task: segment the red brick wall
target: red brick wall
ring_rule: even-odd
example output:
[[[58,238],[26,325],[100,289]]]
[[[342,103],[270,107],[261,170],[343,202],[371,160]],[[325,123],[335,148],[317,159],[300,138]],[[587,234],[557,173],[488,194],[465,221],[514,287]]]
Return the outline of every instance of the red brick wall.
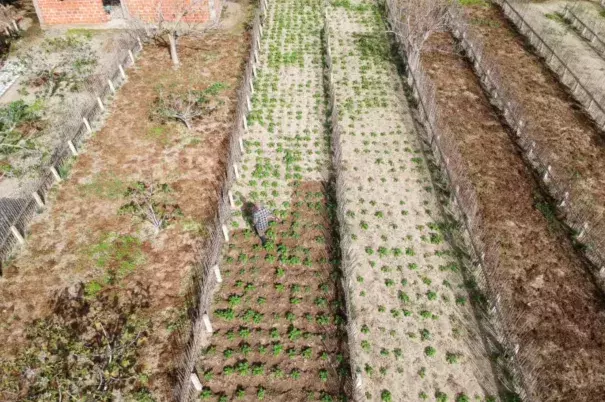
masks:
[[[181,10],[188,10],[187,14],[182,20],[189,22],[204,22],[208,20],[210,15],[208,4],[208,0],[122,0],[127,6],[129,14],[133,17],[146,21],[156,21],[158,17],[158,8],[161,7],[163,17],[168,21],[172,21],[179,17]]]
[[[38,7],[41,14],[40,18],[43,26],[63,24],[97,24],[109,21],[110,17],[105,12],[102,6],[102,0],[38,0]],[[158,14],[158,6],[161,6],[164,18],[168,21],[176,19],[179,14],[180,10],[190,10],[182,20],[189,22],[206,22],[210,17],[210,12],[208,0],[122,0],[131,16],[146,21],[156,21]],[[215,7],[218,14],[222,0],[215,0]]]
[[[109,17],[105,12],[102,5],[102,0],[38,0],[38,4],[41,15],[41,20],[44,25],[69,24],[91,24],[102,23],[108,21]]]

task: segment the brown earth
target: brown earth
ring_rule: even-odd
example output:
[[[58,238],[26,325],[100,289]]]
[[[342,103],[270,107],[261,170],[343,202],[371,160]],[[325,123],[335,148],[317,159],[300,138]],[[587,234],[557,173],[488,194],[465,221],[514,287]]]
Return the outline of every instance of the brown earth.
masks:
[[[272,401],[304,401],[312,392],[315,400],[328,394],[336,400],[342,395],[344,377],[348,375],[345,351],[346,333],[344,327],[345,318],[336,281],[338,279],[336,245],[332,236],[328,200],[321,183],[307,182],[296,188],[292,200],[292,207],[286,218],[272,229],[275,235],[268,247],[262,248],[258,238],[250,229],[234,231],[222,269],[224,280],[213,304],[215,333],[198,366],[198,371],[204,375],[204,383],[210,396],[235,399],[238,390],[244,390],[246,400],[255,400],[259,388],[265,388],[265,399]],[[256,374],[246,372],[238,373],[238,366],[247,362],[252,369],[260,366],[264,369]],[[219,315],[232,307],[235,315],[231,320]],[[241,296],[241,304],[230,304],[229,300],[234,296]],[[283,351],[276,356],[273,352],[274,345],[282,345]],[[293,328],[302,331],[302,336],[291,338]],[[241,329],[249,329],[251,334],[245,338],[240,335]],[[279,262],[296,255],[300,260],[293,262]],[[246,311],[249,315],[262,314],[257,321],[246,317]],[[326,370],[327,381],[320,380],[320,370]],[[293,378],[293,370],[300,371],[300,379]],[[235,373],[227,376],[228,367],[235,367]],[[300,354],[308,347],[311,354],[306,357]],[[267,347],[265,354],[258,351],[261,346]],[[250,347],[250,352],[245,354],[241,347]],[[234,351],[231,356],[225,356],[225,350]],[[278,335],[270,336],[273,329],[277,330]],[[259,298],[264,298],[265,303],[258,303]],[[283,369],[283,379],[277,372]],[[293,314],[289,321],[286,314]]]
[[[499,284],[498,290],[511,309],[507,313],[510,319],[520,317],[521,321],[511,326],[522,341],[521,347],[530,352],[539,377],[538,386],[542,401],[601,401],[605,393],[605,315],[602,298],[564,235],[535,208],[546,205],[538,193],[537,186],[519,154],[483,92],[479,82],[465,59],[454,52],[455,44],[450,34],[436,34],[431,37],[423,58],[423,64],[437,87],[437,104],[463,157],[466,169],[477,192],[486,236],[500,242]]]
[[[223,178],[227,136],[232,127],[239,83],[248,49],[248,34],[215,31],[200,38],[180,38],[181,69],[173,71],[167,49],[149,45],[143,52],[135,67],[127,71],[129,79],[112,104],[109,117],[103,129],[87,142],[85,150],[75,162],[69,179],[53,189],[49,198],[49,211],[40,215],[31,226],[26,246],[6,269],[0,285],[0,337],[3,341],[0,360],[14,358],[30,343],[24,336],[32,320],[48,317],[58,296],[65,288],[80,282],[100,281],[105,272],[94,250],[113,234],[118,238],[130,235],[140,240],[140,246],[136,251],[141,257],[132,272],[116,283],[106,285],[99,295],[111,292],[127,294],[129,289],[146,289],[149,293],[148,307],[136,312],[138,316],[152,320],[148,344],[140,350],[142,371],[151,375],[149,385],[157,400],[168,400],[172,385],[168,376],[178,352],[171,343],[176,338],[174,329],[186,322],[186,298],[189,276],[196,257],[195,247],[204,237],[204,225],[215,212],[217,203],[216,192]],[[148,224],[130,216],[118,215],[118,209],[125,204],[124,192],[130,183],[151,178],[170,185],[173,190],[172,196],[183,212],[183,218],[155,236]],[[223,83],[227,87],[216,96],[220,106],[212,113],[195,122],[195,128],[189,133],[178,123],[162,123],[149,118],[160,86],[167,89],[190,88],[202,90],[216,83]]]
[[[554,169],[564,175],[563,179],[570,183],[576,196],[583,200],[597,213],[605,213],[605,138],[583,111],[581,105],[575,102],[558,79],[539,58],[526,47],[523,36],[519,35],[497,6],[491,7],[469,7],[465,9],[471,20],[470,30],[480,35],[485,46],[485,51],[498,65],[500,70],[530,119],[528,123],[540,148],[549,151]]]

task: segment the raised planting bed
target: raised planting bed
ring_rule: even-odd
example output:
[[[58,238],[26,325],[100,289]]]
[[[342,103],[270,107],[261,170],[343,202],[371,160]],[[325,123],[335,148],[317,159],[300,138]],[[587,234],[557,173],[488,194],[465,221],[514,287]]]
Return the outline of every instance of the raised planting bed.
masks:
[[[605,325],[600,309],[599,292],[572,247],[557,227],[549,212],[549,204],[541,195],[538,187],[511,139],[484,94],[479,81],[465,58],[455,52],[455,40],[448,34],[434,34],[427,44],[422,59],[422,64],[436,85],[438,107],[463,157],[466,169],[478,195],[478,203],[485,236],[499,242],[499,261],[490,273],[492,290],[500,296],[502,311],[509,334],[519,347],[517,356],[524,366],[524,371],[530,381],[529,395],[535,400],[563,401],[570,399],[588,401],[603,393],[603,386],[596,379],[584,381],[587,372],[598,373],[602,370],[601,345],[595,342]]]
[[[199,372],[206,389],[202,393],[202,399],[221,400],[243,399],[248,400],[264,399],[274,401],[323,400],[343,400],[343,384],[349,373],[347,357],[344,306],[338,289],[339,267],[338,247],[332,232],[334,205],[322,184],[315,182],[304,182],[295,187],[291,206],[282,223],[274,225],[269,231],[267,244],[262,247],[258,238],[251,229],[242,229],[232,232],[221,270],[223,281],[213,303],[214,329],[210,345],[204,350]]]
[[[205,387],[200,396],[209,400],[258,399],[285,401],[305,399],[331,401],[346,399],[349,375],[344,308],[344,302],[338,290],[340,262],[333,201],[329,200],[330,139],[326,126],[321,34],[323,2],[318,0],[280,0],[270,2],[264,22],[252,102],[243,139],[244,151],[240,162],[233,165],[235,182],[230,190],[233,198],[232,218],[228,224],[229,237],[218,264],[223,280],[208,311],[214,332],[203,344],[196,371]],[[284,221],[271,229],[269,242],[263,248],[249,223],[249,202],[265,205]]]
[[[341,184],[339,207],[343,209],[343,241],[350,256],[343,265],[350,302],[350,325],[355,336],[350,342],[351,361],[355,386],[355,400],[364,401],[468,400],[495,401],[498,390],[487,351],[484,347],[461,271],[462,267],[453,250],[445,240],[446,224],[408,104],[390,45],[378,3],[366,2],[334,2],[327,15],[326,36],[329,42],[328,65],[334,104],[332,122],[340,170],[338,180]]]

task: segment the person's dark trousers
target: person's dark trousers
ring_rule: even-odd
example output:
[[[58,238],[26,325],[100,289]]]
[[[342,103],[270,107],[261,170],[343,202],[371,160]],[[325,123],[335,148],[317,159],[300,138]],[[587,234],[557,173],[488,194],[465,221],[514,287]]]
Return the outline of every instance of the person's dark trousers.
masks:
[[[259,238],[260,237],[262,246],[264,247],[266,243],[266,236],[261,236],[259,234]]]

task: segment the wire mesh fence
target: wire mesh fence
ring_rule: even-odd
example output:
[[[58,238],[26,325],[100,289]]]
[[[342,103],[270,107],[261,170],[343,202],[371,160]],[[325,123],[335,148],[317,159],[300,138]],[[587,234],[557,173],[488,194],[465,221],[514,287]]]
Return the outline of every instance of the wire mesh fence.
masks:
[[[231,217],[232,211],[235,206],[231,204],[230,190],[237,177],[237,166],[244,151],[243,137],[247,128],[247,120],[251,107],[251,102],[254,89],[253,84],[259,62],[260,40],[262,36],[262,27],[267,14],[267,0],[261,0],[259,7],[254,17],[251,35],[252,42],[241,86],[238,92],[238,100],[235,115],[235,124],[230,134],[227,155],[227,168],[225,173],[222,187],[219,191],[217,212],[212,222],[208,225],[209,231],[209,236],[199,250],[194,274],[193,287],[194,306],[191,324],[182,335],[183,347],[183,353],[177,365],[177,382],[174,392],[174,399],[184,402],[192,400],[200,389],[196,387],[200,384],[195,367],[202,346],[204,342],[212,332],[209,311],[213,296],[220,279],[220,268],[219,263],[223,246],[229,236],[227,225]]]
[[[566,4],[561,14],[564,19],[573,27],[577,30],[577,31],[591,46],[601,57],[605,59],[605,38],[599,36],[605,31],[604,26],[605,24],[597,24],[597,22],[593,20],[589,22],[581,17]]]
[[[326,10],[324,15],[323,40],[325,64],[325,85],[328,98],[329,123],[331,132],[332,160],[332,179],[336,201],[336,218],[338,225],[338,231],[340,235],[339,243],[341,256],[341,267],[343,274],[341,286],[343,293],[347,318],[346,330],[347,330],[348,355],[350,367],[357,367],[358,356],[359,352],[357,338],[359,332],[355,324],[352,311],[353,273],[356,269],[359,260],[351,241],[350,228],[346,223],[345,215],[346,209],[346,195],[347,187],[342,173],[343,167],[342,161],[341,138],[342,128],[339,122],[340,111],[334,87],[330,28],[326,1]],[[351,370],[351,376],[344,385],[347,392],[351,394],[352,400],[358,401],[363,400],[361,387],[362,383],[361,375],[355,370]]]

